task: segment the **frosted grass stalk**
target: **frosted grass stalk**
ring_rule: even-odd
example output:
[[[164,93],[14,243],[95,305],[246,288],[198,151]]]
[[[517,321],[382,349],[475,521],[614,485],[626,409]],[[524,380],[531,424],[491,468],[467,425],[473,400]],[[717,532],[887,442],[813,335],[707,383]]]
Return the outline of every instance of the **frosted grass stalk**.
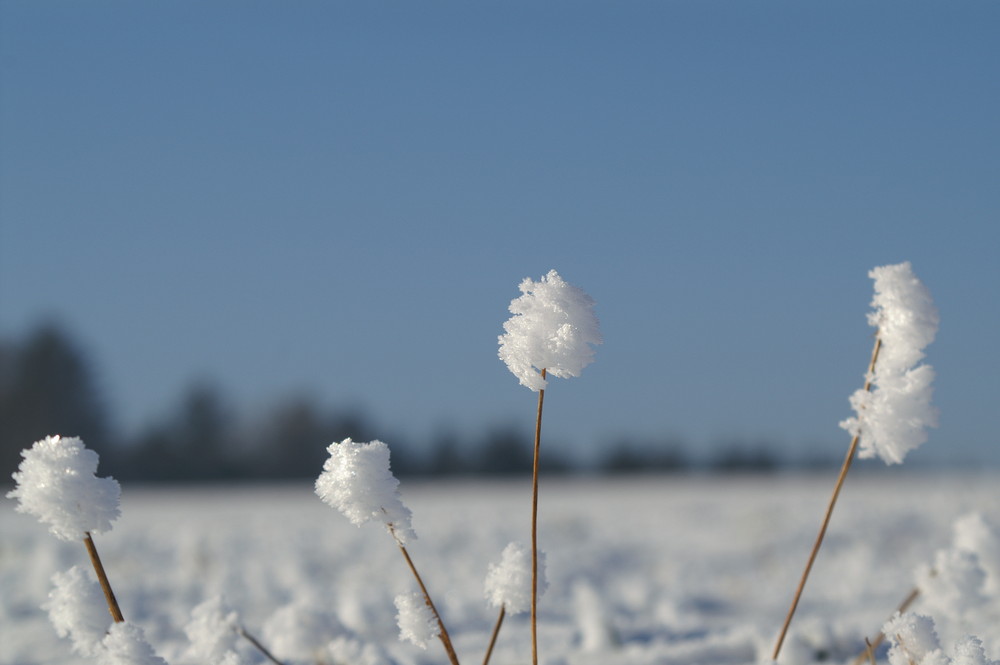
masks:
[[[484,659],[484,665],[488,664],[500,630],[507,612],[518,614],[530,609],[532,596],[532,559],[530,550],[521,543],[513,542],[504,547],[499,564],[490,564],[484,586],[485,595],[490,606],[500,609]],[[539,597],[548,588],[545,573],[545,552],[539,552],[537,557],[538,565],[538,591]]]
[[[927,440],[925,428],[936,424],[937,412],[929,405],[933,370],[929,365],[917,365],[924,357],[924,349],[935,337],[939,320],[928,290],[914,275],[909,262],[873,268],[868,275],[875,281],[872,305],[875,309],[867,315],[869,324],[877,328],[876,339],[863,387],[849,397],[857,415],[841,423],[853,436],[817,536],[774,648],[772,659],[777,659],[814,562],[821,546],[844,481],[861,444],[861,457],[871,457],[877,454],[888,464],[901,463],[907,452]]]
[[[508,310],[514,315],[503,324],[505,333],[499,336],[499,356],[523,386],[539,393],[536,420],[532,474],[532,507],[531,530],[532,564],[531,635],[533,665],[538,664],[537,641],[538,553],[537,533],[538,483],[542,413],[548,374],[562,378],[577,377],[593,359],[594,347],[602,342],[598,321],[594,312],[594,300],[582,290],[564,281],[555,270],[551,270],[537,282],[525,277],[519,286],[522,295],[512,300]]]
[[[111,524],[120,514],[120,486],[114,479],[95,477],[99,459],[96,452],[85,447],[83,441],[76,437],[63,437],[56,435],[37,441],[31,448],[21,451],[23,459],[13,477],[17,484],[6,496],[18,500],[17,511],[33,515],[49,527],[50,532],[63,541],[83,541],[103,591],[112,617],[116,623],[122,623],[124,619],[99,556],[91,534],[111,530]]]
[[[387,444],[377,440],[367,443],[358,443],[348,438],[328,446],[329,457],[324,464],[324,469],[315,484],[315,491],[322,500],[339,511],[357,526],[372,521],[381,522],[395,541],[411,572],[417,580],[427,606],[437,620],[439,637],[452,665],[459,665],[449,634],[405,545],[417,537],[411,526],[411,511],[403,504],[398,491],[399,482],[390,471],[390,454]]]

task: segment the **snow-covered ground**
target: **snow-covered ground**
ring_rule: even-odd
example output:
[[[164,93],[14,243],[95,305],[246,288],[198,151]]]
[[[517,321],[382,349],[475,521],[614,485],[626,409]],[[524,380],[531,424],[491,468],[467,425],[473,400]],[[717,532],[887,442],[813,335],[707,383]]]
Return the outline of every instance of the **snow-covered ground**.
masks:
[[[833,474],[744,477],[651,477],[589,480],[541,479],[540,546],[547,552],[549,588],[540,603],[539,643],[542,663],[603,664],[737,664],[767,661],[834,482]],[[321,662],[306,652],[312,647],[330,664],[335,654],[346,662],[447,663],[439,642],[423,651],[398,639],[393,598],[417,589],[398,549],[381,525],[354,526],[318,499],[308,481],[296,485],[178,489],[122,488],[122,516],[111,532],[94,537],[126,619],[142,626],[156,651],[174,665],[190,662],[184,630],[195,607],[220,593],[246,629],[290,662]],[[880,474],[857,473],[848,480],[786,644],[783,662],[850,662],[914,586],[918,569],[934,564],[936,552],[952,546],[954,521],[975,510],[995,525],[1000,523],[1000,476],[996,472],[921,474],[895,468]],[[511,540],[529,540],[530,479],[521,481],[403,482],[400,489],[418,537],[408,548],[445,620],[462,663],[480,663],[496,616],[484,599],[483,582],[489,566]],[[90,662],[71,652],[69,641],[58,637],[44,609],[53,574],[88,563],[84,546],[57,540],[7,498],[0,505],[0,662],[19,665]],[[943,645],[964,631],[977,632],[992,659],[1000,656],[1000,614],[996,592],[971,617],[937,616]],[[530,663],[530,634],[525,614],[506,619],[491,663],[501,665]],[[241,641],[245,662],[266,662]],[[948,608],[918,603],[913,608],[931,614]]]

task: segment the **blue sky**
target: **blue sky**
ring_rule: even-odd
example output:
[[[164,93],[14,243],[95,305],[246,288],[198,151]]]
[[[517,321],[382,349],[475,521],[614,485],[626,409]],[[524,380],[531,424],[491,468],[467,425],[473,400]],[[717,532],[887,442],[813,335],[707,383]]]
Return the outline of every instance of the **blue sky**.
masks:
[[[846,397],[860,385],[873,338],[865,318],[871,296],[870,267],[909,259],[941,308],[942,328],[930,350],[942,423],[914,459],[1000,462],[997,429],[1000,251],[1000,5],[995,2],[366,2],[60,2],[0,0],[0,336],[17,338],[45,318],[62,321],[93,357],[105,396],[127,432],[166,414],[194,379],[211,378],[247,411],[293,393],[311,393],[322,405],[361,405],[384,430],[421,440],[447,422],[469,437],[500,423],[531,426],[535,397],[496,359],[496,340],[520,279],[555,270],[594,296],[606,341],[580,379],[554,380],[547,394],[546,437],[585,460],[620,435],[681,438],[696,455],[726,440],[770,440],[795,454],[840,458],[848,440],[836,423],[851,414]]]

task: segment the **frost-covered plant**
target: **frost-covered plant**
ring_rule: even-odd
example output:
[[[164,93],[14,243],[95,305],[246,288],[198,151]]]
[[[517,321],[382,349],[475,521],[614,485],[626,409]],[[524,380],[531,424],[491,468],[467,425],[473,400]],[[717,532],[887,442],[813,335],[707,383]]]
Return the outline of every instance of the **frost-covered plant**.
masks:
[[[508,310],[514,315],[503,324],[505,333],[499,337],[499,356],[524,386],[534,391],[543,390],[547,384],[543,371],[556,377],[567,378],[579,376],[583,368],[593,361],[594,346],[603,343],[594,309],[594,300],[582,290],[564,281],[555,270],[551,270],[537,282],[525,277],[519,286],[522,295],[512,300]]]
[[[236,644],[240,629],[238,614],[226,606],[222,596],[213,596],[192,609],[190,621],[184,626],[184,631],[190,642],[188,654],[193,661],[200,661],[230,665],[240,665],[242,661],[237,653]]]
[[[322,660],[319,656],[326,648],[329,642],[337,637],[345,635],[348,631],[333,613],[317,606],[311,601],[299,600],[280,608],[271,615],[263,626],[263,637],[269,646],[272,653],[279,658],[295,661],[303,661],[316,662]]]
[[[327,449],[330,456],[324,464],[324,470],[315,483],[316,494],[325,502],[340,511],[352,524],[359,526],[370,521],[382,522],[400,545],[417,538],[411,527],[411,511],[403,505],[398,492],[399,483],[390,470],[390,453],[387,444],[377,440],[367,443],[358,443],[348,438],[340,442],[331,444]]]
[[[37,441],[31,448],[21,451],[23,459],[13,477],[18,485],[5,496],[19,500],[17,510],[36,516],[57,537],[66,541],[83,540],[114,621],[123,622],[123,618],[92,538],[92,532],[101,533],[111,529],[111,524],[120,514],[120,487],[115,479],[95,477],[99,458],[97,453],[85,447],[81,439],[74,437],[63,437],[56,435]]]
[[[421,648],[426,650],[427,643],[440,635],[440,626],[434,611],[427,603],[423,596],[417,593],[398,594],[394,601],[397,611],[397,623],[399,627],[401,640],[408,641]]]
[[[936,631],[935,621],[931,617],[909,613],[897,614],[884,625],[883,630],[891,645],[888,654],[889,665],[1000,665],[1000,661],[990,659],[984,650],[982,641],[974,635],[964,635],[955,642],[950,655],[944,649]]]
[[[49,436],[21,452],[23,459],[13,477],[17,485],[6,497],[18,499],[17,510],[34,516],[49,527],[50,532],[63,541],[80,541],[89,533],[102,533],[110,530],[112,522],[119,517],[120,487],[115,479],[95,477],[99,458],[97,453],[85,447],[81,439],[73,437]]]
[[[872,457],[877,454],[888,464],[901,463],[907,453],[926,440],[926,426],[936,425],[937,411],[930,406],[931,382],[935,374],[929,365],[916,365],[924,358],[924,349],[935,337],[939,321],[938,314],[927,289],[913,273],[909,262],[877,267],[868,273],[875,282],[875,294],[871,303],[875,310],[868,315],[868,322],[878,329],[863,388],[851,395],[850,401],[857,415],[840,423],[853,436],[820,528],[773,651],[772,660],[777,659],[813,564],[821,546],[838,497],[860,444],[862,457]]]
[[[485,581],[484,590],[489,605],[500,610],[483,663],[488,664],[506,613],[517,614],[527,611],[531,608],[532,590],[532,560],[530,550],[520,542],[511,542],[503,549],[499,564],[490,564]],[[538,596],[543,595],[548,585],[545,573],[545,553],[540,551],[538,555]]]
[[[900,464],[908,453],[927,440],[926,428],[936,426],[938,413],[930,404],[934,371],[930,365],[919,363],[925,357],[924,350],[935,338],[939,322],[938,312],[927,289],[913,273],[909,262],[875,268],[869,274],[875,282],[872,304],[876,309],[867,315],[869,323],[878,330],[879,349],[878,360],[868,378],[872,389],[859,389],[849,398],[856,415],[842,422],[841,426],[860,439],[859,457],[864,458],[878,456],[887,464]]]
[[[167,665],[166,661],[157,656],[147,641],[141,628],[128,622],[119,622],[112,625],[107,635],[102,642],[103,648],[99,655],[98,660],[99,665]]]
[[[582,290],[564,281],[555,270],[551,270],[537,282],[525,277],[519,286],[522,295],[512,300],[508,310],[514,315],[503,324],[505,333],[499,336],[499,356],[521,384],[539,393],[534,442],[532,518],[531,526],[532,570],[531,618],[532,662],[538,664],[537,641],[538,556],[537,533],[538,478],[542,412],[547,374],[563,378],[578,377],[583,368],[592,362],[595,348],[602,340],[592,298]]]
[[[103,596],[100,587],[95,579],[84,570],[74,565],[69,571],[57,573],[52,578],[54,587],[49,594],[48,600],[42,607],[48,611],[50,620],[60,637],[71,639],[74,652],[92,658],[100,652],[101,644],[110,624],[107,612],[102,608]]]
[[[315,491],[322,500],[342,513],[357,527],[372,520],[382,522],[393,538],[420,587],[425,605],[429,608],[438,625],[436,635],[441,641],[452,665],[458,665],[458,660],[444,624],[405,545],[417,537],[410,524],[411,512],[403,504],[398,492],[399,483],[390,470],[390,456],[388,447],[384,442],[356,443],[349,438],[328,447],[330,456],[324,464],[324,469],[315,483]]]

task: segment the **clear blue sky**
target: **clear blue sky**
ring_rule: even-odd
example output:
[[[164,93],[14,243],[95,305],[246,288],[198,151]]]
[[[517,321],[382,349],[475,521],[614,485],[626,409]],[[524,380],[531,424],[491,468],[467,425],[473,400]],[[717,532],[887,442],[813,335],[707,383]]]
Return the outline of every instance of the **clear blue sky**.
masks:
[[[211,377],[247,411],[294,392],[312,392],[322,405],[360,404],[383,429],[420,440],[447,422],[469,436],[503,422],[531,427],[535,399],[497,359],[497,338],[520,279],[553,269],[594,296],[606,341],[580,379],[554,380],[546,396],[546,437],[585,458],[621,434],[680,437],[697,453],[728,439],[769,439],[790,450],[840,458],[848,440],[836,423],[850,414],[847,396],[861,384],[873,337],[867,323],[873,266],[910,260],[939,305],[943,326],[927,357],[938,373],[935,397],[942,423],[914,459],[1000,461],[997,408],[1000,385],[1000,3],[994,2],[455,2],[179,2],[0,0],[0,336],[16,339],[45,317],[61,320],[91,354],[106,398],[126,432],[167,414],[192,380]]]

